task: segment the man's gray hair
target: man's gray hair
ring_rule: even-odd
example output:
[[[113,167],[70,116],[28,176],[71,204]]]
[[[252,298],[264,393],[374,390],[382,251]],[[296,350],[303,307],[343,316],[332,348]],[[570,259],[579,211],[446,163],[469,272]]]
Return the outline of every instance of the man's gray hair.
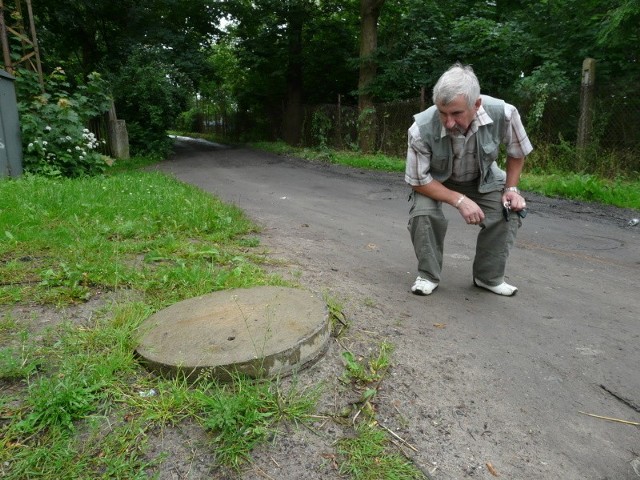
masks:
[[[472,107],[480,96],[480,85],[471,65],[463,65],[458,62],[452,66],[440,77],[433,90],[433,101],[436,105],[440,104],[447,105],[459,95],[463,95],[467,101],[468,107]]]

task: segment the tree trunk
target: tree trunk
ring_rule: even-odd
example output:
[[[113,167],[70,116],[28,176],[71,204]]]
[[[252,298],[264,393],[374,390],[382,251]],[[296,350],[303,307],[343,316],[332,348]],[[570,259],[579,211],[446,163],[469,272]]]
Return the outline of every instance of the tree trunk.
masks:
[[[304,3],[301,5],[293,1],[289,11],[288,20],[288,33],[289,49],[287,77],[287,96],[285,105],[282,129],[283,140],[288,144],[296,146],[300,144],[301,139],[303,114],[302,97],[303,84],[302,61],[302,33],[304,20],[306,12],[304,7]]]
[[[376,77],[376,65],[372,57],[377,47],[377,24],[381,9],[386,0],[360,0],[360,15],[361,21],[360,44],[360,68],[358,88],[359,94],[358,142],[362,153],[371,153],[375,150],[376,132],[376,116],[373,96],[369,90],[370,85]]]

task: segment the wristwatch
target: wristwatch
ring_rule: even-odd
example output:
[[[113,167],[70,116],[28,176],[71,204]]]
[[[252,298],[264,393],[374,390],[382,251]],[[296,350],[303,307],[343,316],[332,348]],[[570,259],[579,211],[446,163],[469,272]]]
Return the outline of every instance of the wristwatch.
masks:
[[[510,187],[504,187],[503,189],[503,193],[510,192],[514,192],[518,194],[520,194],[520,192],[518,188],[514,186]]]

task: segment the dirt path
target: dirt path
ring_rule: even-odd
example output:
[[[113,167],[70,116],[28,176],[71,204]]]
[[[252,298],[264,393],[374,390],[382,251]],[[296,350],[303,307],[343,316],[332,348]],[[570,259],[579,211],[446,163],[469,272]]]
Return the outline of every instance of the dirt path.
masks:
[[[201,142],[178,141],[175,155],[158,168],[240,207],[264,228],[261,241],[286,265],[279,270],[296,278],[306,287],[341,300],[353,327],[341,343],[333,343],[324,358],[301,375],[303,382],[325,382],[328,388],[320,410],[333,412],[354,399],[337,380],[343,369],[340,353],[346,348],[364,356],[386,339],[394,345],[393,366],[378,397],[378,420],[416,448],[406,450],[417,464],[434,479],[494,478],[487,468],[489,462],[502,479],[639,479],[640,428],[589,416],[581,412],[640,422],[640,227],[625,226],[639,212],[526,195],[530,209],[509,262],[508,281],[521,289],[514,298],[500,297],[473,287],[471,277],[476,231],[461,220],[453,209],[445,209],[450,219],[442,284],[433,296],[419,298],[408,291],[415,274],[415,260],[407,231],[408,191],[400,174],[375,173],[285,158],[244,149],[230,149]],[[257,452],[255,467],[243,478],[308,479],[342,478],[332,466],[333,442],[344,433],[339,425],[328,421],[315,432],[293,430]]]

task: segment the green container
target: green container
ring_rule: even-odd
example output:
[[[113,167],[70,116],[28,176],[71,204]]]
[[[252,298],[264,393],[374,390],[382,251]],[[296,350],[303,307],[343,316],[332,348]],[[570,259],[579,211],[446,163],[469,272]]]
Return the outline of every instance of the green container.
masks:
[[[0,69],[0,177],[17,177],[21,175],[23,171],[22,162],[22,148],[17,101],[14,84],[14,77],[5,71]]]

